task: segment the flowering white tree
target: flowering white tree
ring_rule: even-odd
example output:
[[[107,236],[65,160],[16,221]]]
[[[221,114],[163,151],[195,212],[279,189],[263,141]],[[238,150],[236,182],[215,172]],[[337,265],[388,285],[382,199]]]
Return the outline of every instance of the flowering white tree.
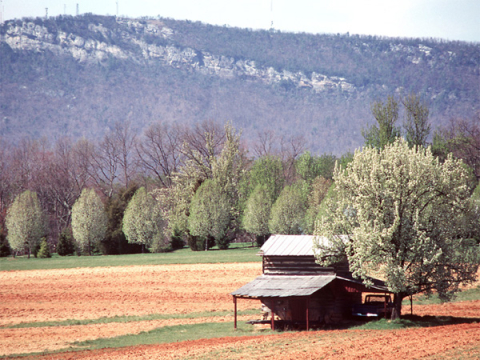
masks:
[[[45,219],[36,193],[28,190],[17,196],[7,212],[6,223],[8,234],[7,238],[10,246],[13,250],[18,251],[26,249],[28,252],[28,258],[30,258],[31,250],[40,243],[41,239],[45,234]]]
[[[400,317],[402,298],[416,293],[436,291],[442,299],[448,300],[461,285],[475,281],[479,262],[478,246],[474,246],[461,236],[461,221],[470,193],[467,183],[467,171],[460,160],[455,160],[451,156],[442,164],[434,157],[429,149],[419,147],[410,149],[406,141],[400,139],[391,144],[386,144],[384,150],[368,148],[356,152],[353,160],[344,171],[337,167],[334,176],[336,187],[335,201],[329,201],[327,210],[317,224],[315,235],[326,236],[330,241],[329,247],[316,243],[318,262],[325,265],[347,258],[354,276],[363,279],[365,284],[369,284],[369,275],[374,271],[381,271],[388,287],[394,294],[394,318]],[[348,235],[348,242],[336,235]]]
[[[96,193],[94,189],[83,189],[81,195],[74,204],[72,208],[72,228],[73,236],[80,246],[87,250],[91,256],[92,246],[98,244],[105,237],[108,219],[102,202],[100,198]]]
[[[155,239],[158,241],[163,237],[163,220],[161,212],[156,200],[154,197],[147,193],[144,187],[140,187],[136,192],[130,201],[125,211],[123,219],[123,231],[129,243],[135,243],[145,245],[151,245]]]
[[[206,180],[200,187],[193,198],[190,207],[190,215],[188,219],[188,227],[192,236],[199,236],[205,238],[205,249],[208,250],[208,237],[213,237],[218,247],[224,249],[228,247],[229,243],[227,236],[231,219],[231,208],[227,196],[223,194],[219,186],[213,180]]]

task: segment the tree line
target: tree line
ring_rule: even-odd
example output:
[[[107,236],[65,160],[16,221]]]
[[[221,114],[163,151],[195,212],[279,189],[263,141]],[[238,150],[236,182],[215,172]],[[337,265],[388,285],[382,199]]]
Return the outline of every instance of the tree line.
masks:
[[[335,197],[335,186],[332,180],[335,166],[343,170],[354,157],[349,152],[338,158],[330,154],[314,155],[307,150],[301,137],[279,137],[272,131],[260,131],[248,149],[239,132],[230,124],[222,125],[211,120],[190,126],[158,122],[153,124],[141,135],[136,134],[129,123],[117,123],[100,141],[59,139],[52,146],[45,140],[25,139],[15,145],[2,138],[0,149],[0,212],[2,253],[37,253],[40,249],[41,240],[45,238],[44,253],[48,250],[64,254],[75,253],[93,253],[114,254],[147,251],[167,251],[187,245],[193,250],[207,250],[213,246],[224,249],[233,241],[250,240],[260,245],[271,233],[296,234],[313,234],[316,222],[326,210],[325,199]],[[366,147],[382,148],[399,137],[405,137],[411,147],[425,147],[430,132],[428,109],[418,96],[413,95],[399,99],[391,97],[384,102],[379,101],[371,105],[376,124],[363,130]],[[479,158],[480,131],[478,122],[473,120],[452,120],[450,126],[435,132],[431,149],[439,161],[445,161],[449,153],[462,160],[468,170],[470,194],[477,184],[480,173]],[[468,227],[471,237],[479,240],[478,207],[464,216],[465,223],[478,225]],[[400,104],[404,107],[405,118],[401,127],[397,123]]]

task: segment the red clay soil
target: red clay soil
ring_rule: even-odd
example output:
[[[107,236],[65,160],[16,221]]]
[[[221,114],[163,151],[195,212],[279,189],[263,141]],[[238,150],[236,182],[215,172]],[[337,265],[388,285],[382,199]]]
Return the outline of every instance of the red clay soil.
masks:
[[[51,351],[75,347],[73,343],[83,341],[114,337],[125,335],[133,335],[159,328],[166,326],[188,325],[202,323],[233,322],[233,315],[222,316],[191,318],[161,320],[139,321],[123,323],[105,323],[85,325],[42,327],[18,328],[8,328],[0,329],[0,356],[22,353],[33,353],[42,352],[46,350]],[[238,316],[238,321],[246,321],[252,318],[250,314],[249,316]]]
[[[57,270],[43,270],[11,272],[0,272],[0,325],[45,321],[58,321],[68,319],[93,319],[123,315],[172,314],[233,309],[232,297],[228,294],[259,275],[262,267],[257,263],[238,264],[213,264],[142,266]],[[476,323],[458,325],[386,331],[332,330],[311,332],[285,333],[269,336],[223,338],[156,345],[48,355],[47,359],[182,359],[186,358],[265,359],[408,359],[425,358],[429,359],[450,358],[480,359],[480,325]],[[64,348],[75,341],[137,333],[166,325],[219,321],[232,321],[231,316],[146,321],[54,327],[12,329],[0,328],[0,355],[6,355]],[[480,318],[480,300],[440,305],[414,306],[414,314]],[[259,307],[258,301],[239,301],[239,310]]]
[[[241,264],[205,264],[88,268],[0,272],[0,326],[29,322],[57,321],[71,319],[94,319],[105,317],[155,314],[182,314],[207,311],[233,310],[232,297],[228,294],[261,274],[261,265],[257,263],[243,263]],[[239,301],[239,309],[253,308],[258,307],[257,302]]]
[[[248,337],[235,337],[190,341],[175,343],[80,352],[81,353],[65,353],[45,356],[49,359],[62,360],[70,359],[93,360],[105,359],[112,360],[137,359],[213,359],[217,358],[230,359],[312,359],[393,359],[446,359],[450,358],[477,359],[480,354],[480,324],[463,324],[447,326],[386,331],[372,330],[328,330],[311,332],[285,333],[279,335]]]

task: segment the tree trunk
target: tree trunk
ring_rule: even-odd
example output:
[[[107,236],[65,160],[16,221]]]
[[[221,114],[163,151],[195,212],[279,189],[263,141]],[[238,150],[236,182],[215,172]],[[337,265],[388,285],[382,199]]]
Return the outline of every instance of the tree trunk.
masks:
[[[400,293],[395,293],[393,303],[394,303],[394,307],[392,310],[391,320],[399,319],[401,316],[402,301],[404,297],[404,295]]]

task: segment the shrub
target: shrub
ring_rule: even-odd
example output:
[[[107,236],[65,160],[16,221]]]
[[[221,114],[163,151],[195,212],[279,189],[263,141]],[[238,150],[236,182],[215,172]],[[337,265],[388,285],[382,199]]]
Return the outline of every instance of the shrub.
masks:
[[[37,255],[38,258],[51,258],[51,254],[49,248],[46,238],[42,238],[44,239],[41,241],[39,249]]]
[[[69,229],[65,229],[61,232],[57,245],[57,251],[58,255],[62,256],[73,255],[75,252],[75,246],[74,244],[72,235]]]

